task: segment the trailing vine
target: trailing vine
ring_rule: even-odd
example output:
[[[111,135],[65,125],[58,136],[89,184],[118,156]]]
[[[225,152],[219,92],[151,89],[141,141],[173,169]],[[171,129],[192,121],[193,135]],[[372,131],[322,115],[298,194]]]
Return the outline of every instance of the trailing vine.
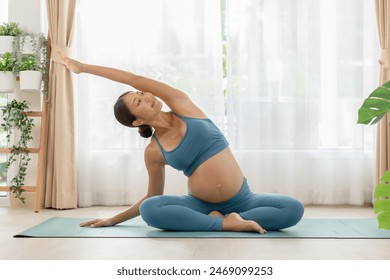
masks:
[[[0,125],[6,134],[6,139],[9,144],[14,130],[20,131],[20,137],[17,143],[13,144],[10,148],[11,152],[5,165],[5,169],[8,170],[14,163],[18,164],[18,170],[11,182],[11,189],[13,194],[25,204],[25,199],[22,195],[24,191],[23,188],[25,177],[26,177],[28,164],[31,159],[29,153],[28,142],[32,140],[32,131],[34,126],[33,119],[28,117],[26,113],[29,109],[29,104],[27,100],[21,101],[11,100],[2,110],[2,117],[4,122]]]

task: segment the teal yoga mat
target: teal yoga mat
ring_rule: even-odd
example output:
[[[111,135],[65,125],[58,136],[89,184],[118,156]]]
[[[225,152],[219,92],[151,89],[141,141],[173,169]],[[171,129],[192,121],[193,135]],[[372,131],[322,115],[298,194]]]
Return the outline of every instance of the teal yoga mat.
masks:
[[[377,219],[303,219],[296,226],[280,231],[267,232],[267,234],[261,235],[257,233],[239,232],[183,232],[165,231],[150,227],[139,217],[133,219],[112,227],[97,228],[83,227],[79,227],[79,223],[92,219],[86,218],[69,218],[53,217],[14,236],[15,237],[57,238],[301,238],[336,239],[390,239],[390,230],[378,229]]]

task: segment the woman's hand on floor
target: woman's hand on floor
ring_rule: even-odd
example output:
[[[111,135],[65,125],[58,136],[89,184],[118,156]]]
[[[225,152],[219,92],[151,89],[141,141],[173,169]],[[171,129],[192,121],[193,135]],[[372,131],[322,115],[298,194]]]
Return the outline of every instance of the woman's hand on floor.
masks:
[[[107,227],[115,225],[112,223],[110,219],[96,219],[94,220],[85,222],[81,223],[80,222],[80,227],[84,227],[88,226],[93,228],[98,227]]]

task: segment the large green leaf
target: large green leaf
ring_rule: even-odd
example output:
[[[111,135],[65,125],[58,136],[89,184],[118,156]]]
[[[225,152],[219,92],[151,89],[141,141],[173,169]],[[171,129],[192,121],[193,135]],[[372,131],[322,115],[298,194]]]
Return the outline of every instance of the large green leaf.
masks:
[[[383,212],[378,216],[378,220],[379,228],[390,230],[390,212]]]
[[[390,183],[390,171],[386,171],[388,172],[384,172],[386,173],[381,177],[381,181],[386,183]]]
[[[390,184],[381,183],[376,186],[376,187],[374,195],[376,199],[377,198],[390,197]]]
[[[374,197],[375,198],[374,205],[374,210],[377,215],[378,213],[378,220],[379,228],[387,229],[390,230],[390,182],[389,184],[390,178],[390,171],[386,171],[384,175],[382,176],[381,180],[382,182],[377,185],[375,190]]]
[[[386,211],[389,207],[390,200],[382,199],[376,199],[374,202],[374,210],[376,214]]]
[[[390,112],[390,81],[375,89],[363,103],[358,112],[358,122],[356,123],[363,124],[369,124],[371,125],[376,123],[388,112]]]

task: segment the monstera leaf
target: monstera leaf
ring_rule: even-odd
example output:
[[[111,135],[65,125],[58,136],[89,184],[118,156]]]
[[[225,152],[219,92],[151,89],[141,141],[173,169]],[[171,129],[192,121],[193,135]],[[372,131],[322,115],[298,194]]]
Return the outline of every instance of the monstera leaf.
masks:
[[[358,123],[361,124],[371,125],[377,123],[386,113],[390,112],[390,81],[386,82],[386,83],[374,90],[364,102],[358,112]],[[374,210],[377,215],[379,228],[382,228],[390,230],[390,171],[386,171],[381,180],[381,182],[376,187],[374,195]]]
[[[390,171],[386,171],[382,178],[381,179],[381,183],[378,184],[375,191],[374,195],[375,199],[374,204],[374,210],[376,214],[380,214],[378,216],[378,220],[379,228],[382,228],[390,230]]]
[[[386,83],[374,90],[364,102],[358,112],[358,124],[369,124],[371,125],[376,123],[388,112],[390,112],[390,81],[386,82]]]

